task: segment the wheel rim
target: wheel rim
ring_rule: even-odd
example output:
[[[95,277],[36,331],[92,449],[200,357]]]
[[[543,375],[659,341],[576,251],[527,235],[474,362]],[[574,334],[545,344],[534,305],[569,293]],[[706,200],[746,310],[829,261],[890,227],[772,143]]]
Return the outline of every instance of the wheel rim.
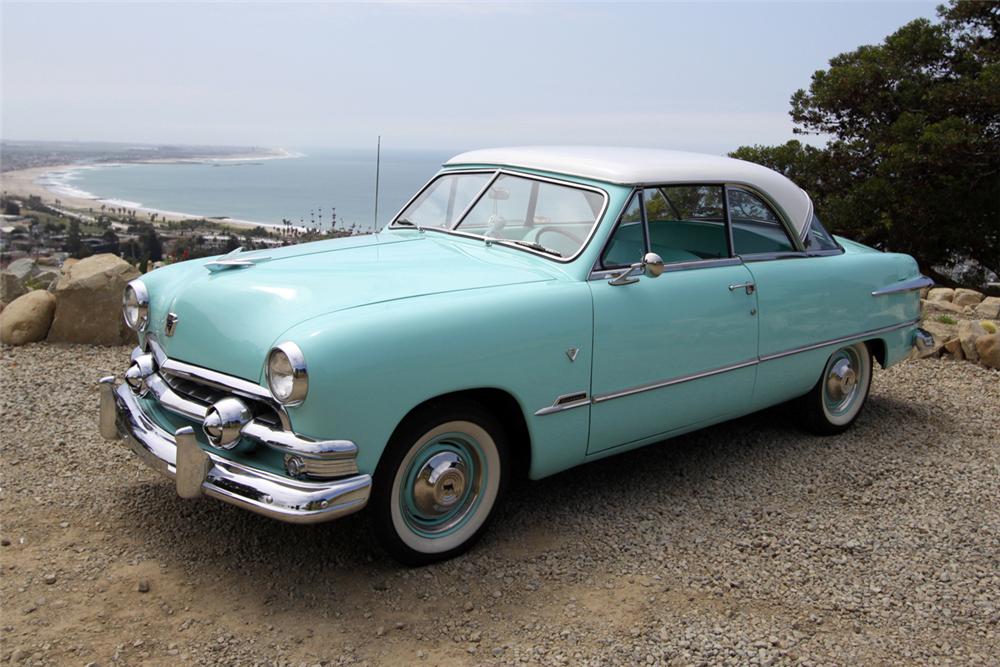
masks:
[[[398,489],[398,500],[400,513],[408,528],[421,537],[436,539],[450,535],[464,526],[475,513],[482,497],[487,478],[487,464],[481,447],[476,439],[465,433],[450,432],[436,436],[424,444],[412,456]]]
[[[823,388],[823,401],[828,412],[834,416],[841,416],[849,413],[863,391],[860,385],[863,379],[864,370],[861,359],[856,349],[849,347],[839,350],[831,356],[824,371]]]

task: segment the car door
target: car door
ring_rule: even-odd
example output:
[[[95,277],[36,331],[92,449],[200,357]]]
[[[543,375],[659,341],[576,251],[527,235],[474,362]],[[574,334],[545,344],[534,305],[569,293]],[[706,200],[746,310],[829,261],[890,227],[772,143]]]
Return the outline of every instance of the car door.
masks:
[[[594,338],[591,423],[588,455],[635,443],[739,414],[750,404],[754,387],[757,353],[756,293],[750,273],[739,259],[731,256],[722,186],[699,185],[649,189],[636,193],[607,244],[590,282],[594,306]],[[662,275],[654,278],[641,275],[633,282],[611,280],[631,262],[638,262],[647,250],[659,254],[665,263]]]
[[[837,256],[842,251],[824,231],[807,253],[796,240],[773,207],[759,194],[745,187],[731,185],[726,188],[727,206],[732,232],[734,253],[743,259],[753,278],[758,293],[759,333],[758,354],[760,361],[754,395],[755,407],[773,404],[801,395],[811,389],[817,380],[829,350],[793,352],[840,336],[856,333],[864,328],[856,325],[858,311],[872,300],[870,296],[873,287],[856,286],[860,276],[845,274]],[[850,291],[865,298],[861,301],[844,298],[843,291]]]

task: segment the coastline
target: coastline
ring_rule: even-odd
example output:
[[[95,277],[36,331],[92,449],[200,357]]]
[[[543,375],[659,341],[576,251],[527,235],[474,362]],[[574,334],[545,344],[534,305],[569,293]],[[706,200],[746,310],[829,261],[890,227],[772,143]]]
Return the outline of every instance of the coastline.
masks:
[[[60,190],[50,182],[53,176],[88,168],[134,164],[195,164],[292,159],[302,155],[281,149],[275,149],[267,153],[251,154],[237,154],[229,156],[211,157],[170,158],[93,163],[74,163],[7,171],[0,173],[0,190],[12,196],[28,197],[37,195],[45,204],[54,205],[57,199],[60,207],[87,214],[99,213],[101,205],[126,208],[148,216],[155,214],[159,220],[168,221],[203,220],[223,226],[242,228],[262,227],[280,229],[276,223],[228,218],[209,217],[193,213],[163,210],[144,206],[140,203],[124,201],[88,193],[74,194],[69,191]]]

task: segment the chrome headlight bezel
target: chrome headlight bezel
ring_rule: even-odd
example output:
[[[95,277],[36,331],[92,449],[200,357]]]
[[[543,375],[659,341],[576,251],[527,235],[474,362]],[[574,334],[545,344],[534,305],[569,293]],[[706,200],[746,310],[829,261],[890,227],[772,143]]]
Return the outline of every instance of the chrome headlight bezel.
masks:
[[[300,348],[294,342],[286,341],[274,347],[269,351],[265,364],[265,375],[269,391],[274,399],[279,403],[285,406],[292,406],[301,404],[304,400],[308,391],[308,374],[304,356]]]
[[[123,292],[122,303],[122,310],[124,321],[128,327],[138,332],[142,332],[147,328],[149,320],[149,296],[147,288],[141,280],[135,279],[127,284]]]

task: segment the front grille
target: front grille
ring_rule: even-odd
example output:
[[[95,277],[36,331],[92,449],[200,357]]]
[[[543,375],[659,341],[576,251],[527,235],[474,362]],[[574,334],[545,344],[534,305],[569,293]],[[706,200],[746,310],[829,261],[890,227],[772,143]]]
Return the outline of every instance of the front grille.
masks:
[[[234,394],[188,377],[183,377],[160,368],[159,374],[166,384],[177,394],[183,398],[202,404],[208,407],[224,398],[234,396]],[[256,419],[274,428],[282,427],[282,422],[275,408],[266,402],[245,397],[241,396],[237,397],[248,406]]]

